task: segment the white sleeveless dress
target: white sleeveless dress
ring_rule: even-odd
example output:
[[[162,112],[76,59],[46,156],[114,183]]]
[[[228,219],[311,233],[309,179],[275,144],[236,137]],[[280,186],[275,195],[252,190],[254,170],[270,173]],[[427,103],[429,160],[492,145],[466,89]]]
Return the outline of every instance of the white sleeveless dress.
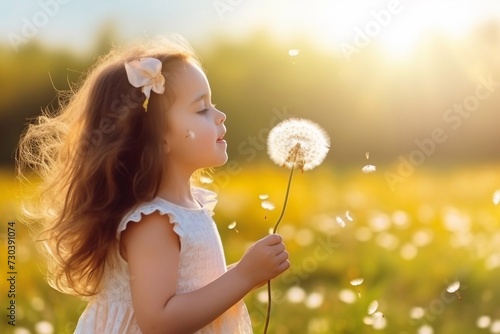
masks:
[[[201,288],[216,279],[226,271],[226,265],[221,240],[215,224],[212,218],[213,210],[217,201],[215,193],[201,188],[193,187],[192,192],[195,199],[202,205],[202,209],[189,209],[172,203],[158,197],[150,202],[142,203],[125,215],[118,227],[117,236],[118,241],[122,232],[126,229],[128,223],[139,223],[143,215],[148,215],[156,211],[163,215],[168,215],[174,231],[179,237],[181,246],[178,273],[178,280],[177,293],[185,293]],[[120,256],[118,246],[114,252],[112,261],[108,261],[103,278],[101,292],[91,298],[76,327],[75,334],[106,334],[141,333],[134,315],[129,282],[128,263]],[[210,324],[195,333],[200,334],[242,334],[253,333],[249,316],[245,305],[242,300],[233,306]]]

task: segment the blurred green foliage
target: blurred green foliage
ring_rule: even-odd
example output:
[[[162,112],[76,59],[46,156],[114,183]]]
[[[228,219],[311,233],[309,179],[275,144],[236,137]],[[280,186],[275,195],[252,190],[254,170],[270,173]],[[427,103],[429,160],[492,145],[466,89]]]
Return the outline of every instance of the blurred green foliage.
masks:
[[[366,151],[370,151],[378,163],[392,162],[400,155],[405,156],[415,149],[415,141],[429,137],[434,128],[444,128],[448,139],[426,163],[465,163],[498,160],[497,143],[500,137],[497,127],[500,121],[498,110],[500,99],[500,59],[497,55],[500,47],[500,25],[494,21],[479,27],[461,40],[453,40],[437,34],[426,36],[413,54],[400,59],[392,59],[376,44],[364,49],[349,60],[340,54],[323,50],[300,35],[290,42],[277,42],[263,29],[238,42],[221,37],[215,37],[204,45],[193,45],[201,57],[212,87],[213,101],[219,108],[227,113],[229,151],[232,157],[241,161],[252,161],[256,158],[248,151],[252,146],[249,140],[259,134],[265,138],[266,130],[280,118],[293,116],[309,118],[321,124],[331,134],[336,162],[343,164],[358,164]],[[107,52],[115,40],[113,28],[104,28],[95,45],[87,54],[76,55],[67,50],[49,49],[34,40],[15,53],[9,45],[0,45],[0,74],[2,86],[0,94],[0,164],[12,166],[13,151],[28,119],[38,115],[45,108],[57,108],[56,90],[68,90],[89,67],[96,57]],[[477,85],[490,77],[493,82],[493,92],[468,116],[462,116],[460,127],[451,129],[444,119],[446,111],[475,93]],[[299,55],[293,57],[288,54],[290,48],[300,49]]]

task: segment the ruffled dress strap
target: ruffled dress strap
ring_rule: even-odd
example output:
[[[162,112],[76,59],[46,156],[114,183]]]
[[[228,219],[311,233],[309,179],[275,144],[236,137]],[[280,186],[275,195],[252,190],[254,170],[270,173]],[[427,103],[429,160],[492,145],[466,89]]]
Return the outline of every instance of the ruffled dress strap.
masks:
[[[213,211],[217,203],[217,196],[214,192],[198,187],[192,187],[192,196],[199,202],[202,207],[201,209],[190,209],[180,206],[158,197],[155,198],[151,201],[141,203],[124,215],[118,227],[116,236],[119,241],[120,239],[121,233],[126,229],[129,222],[133,222],[137,223],[141,221],[142,217],[157,212],[162,215],[169,215],[174,226],[174,232],[183,238],[183,232],[179,225],[180,218],[192,218],[192,213],[203,211],[207,213],[211,216],[213,215]]]

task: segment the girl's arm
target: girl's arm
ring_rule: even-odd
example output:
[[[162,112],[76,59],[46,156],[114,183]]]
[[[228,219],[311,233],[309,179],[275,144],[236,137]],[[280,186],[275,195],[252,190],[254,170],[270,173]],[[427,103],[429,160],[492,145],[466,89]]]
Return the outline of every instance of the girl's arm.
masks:
[[[258,241],[248,250],[240,261],[217,279],[203,288],[184,294],[176,294],[180,244],[167,215],[162,216],[158,212],[144,217],[140,223],[130,223],[122,234],[121,239],[122,256],[128,261],[133,306],[138,324],[143,334],[156,333],[191,333],[207,325],[240,300],[255,287],[275,277],[289,268],[288,256],[280,235],[270,235]]]

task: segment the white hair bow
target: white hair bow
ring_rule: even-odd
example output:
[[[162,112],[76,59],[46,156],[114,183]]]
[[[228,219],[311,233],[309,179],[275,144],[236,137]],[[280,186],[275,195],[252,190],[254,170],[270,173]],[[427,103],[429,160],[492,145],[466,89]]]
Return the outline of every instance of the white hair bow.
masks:
[[[142,91],[146,97],[143,106],[146,111],[150,96],[151,91],[161,95],[164,91],[165,77],[161,74],[162,62],[155,58],[142,58],[139,60],[135,60],[125,64],[125,67],[128,79],[131,85],[137,88],[141,87]]]

